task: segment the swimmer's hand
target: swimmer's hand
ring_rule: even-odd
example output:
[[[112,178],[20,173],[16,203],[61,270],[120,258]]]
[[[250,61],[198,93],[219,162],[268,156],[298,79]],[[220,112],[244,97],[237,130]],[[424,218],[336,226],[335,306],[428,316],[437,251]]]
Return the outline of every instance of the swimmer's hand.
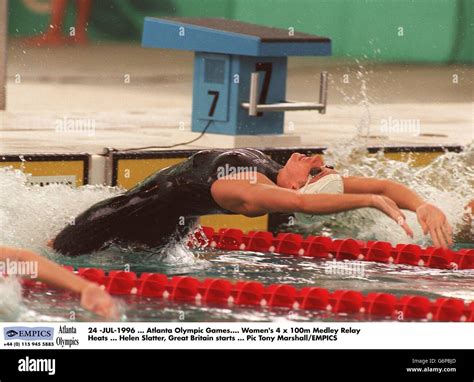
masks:
[[[448,246],[453,244],[452,235],[452,228],[443,212],[437,207],[429,203],[424,203],[416,209],[417,219],[422,228],[423,232],[425,235],[429,233],[433,242],[434,246],[439,247],[447,248]]]
[[[377,209],[384,213],[389,217],[393,219],[397,224],[401,226],[409,237],[413,238],[413,232],[406,222],[406,217],[395,202],[391,199],[385,196],[379,195],[371,195],[372,208],[373,207]]]
[[[81,293],[81,303],[82,307],[105,318],[110,319],[119,319],[119,311],[117,306],[112,297],[104,290],[98,285],[93,283],[89,283],[86,287],[84,287]]]

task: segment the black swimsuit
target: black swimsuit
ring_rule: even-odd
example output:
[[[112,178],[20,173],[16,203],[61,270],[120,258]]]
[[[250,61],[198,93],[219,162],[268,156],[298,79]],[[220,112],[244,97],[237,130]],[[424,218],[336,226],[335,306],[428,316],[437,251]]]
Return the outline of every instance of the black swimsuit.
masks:
[[[233,212],[224,209],[215,202],[211,194],[211,186],[220,176],[240,174],[244,171],[255,171],[266,176],[275,184],[278,172],[283,167],[260,151],[253,149],[233,149],[231,150],[206,150],[198,152],[182,162],[159,171],[125,193],[97,203],[76,218],[73,225],[68,225],[55,238],[53,248],[62,254],[75,256],[101,249],[112,243],[129,246],[157,247],[167,243],[174,234],[180,237],[187,235],[196,222],[198,216],[212,214],[232,214]]]

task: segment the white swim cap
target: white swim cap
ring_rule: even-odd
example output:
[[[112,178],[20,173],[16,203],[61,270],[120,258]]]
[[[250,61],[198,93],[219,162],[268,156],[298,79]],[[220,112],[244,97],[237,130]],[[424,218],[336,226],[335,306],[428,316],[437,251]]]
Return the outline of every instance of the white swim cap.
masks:
[[[344,187],[342,177],[338,174],[329,174],[324,176],[315,182],[307,184],[298,190],[298,192],[306,194],[342,194],[344,191]],[[321,221],[321,218],[325,219],[324,215],[315,215],[300,213],[296,213],[295,216],[298,222],[302,223],[306,225],[310,225]]]

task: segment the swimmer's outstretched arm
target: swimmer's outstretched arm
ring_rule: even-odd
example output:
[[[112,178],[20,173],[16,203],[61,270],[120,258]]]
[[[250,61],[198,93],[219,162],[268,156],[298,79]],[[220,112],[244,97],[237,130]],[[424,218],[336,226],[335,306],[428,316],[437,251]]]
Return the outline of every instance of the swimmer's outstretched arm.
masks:
[[[117,318],[118,314],[117,308],[111,296],[96,284],[88,281],[78,276],[49,260],[29,250],[5,247],[0,247],[0,261],[5,261],[9,258],[9,261],[33,262],[37,263],[38,279],[47,283],[53,286],[69,290],[81,294],[81,304],[84,308],[102,316],[109,318]]]
[[[257,216],[272,212],[284,212],[288,213],[299,212],[310,214],[327,214],[367,207],[376,208],[397,222],[410,237],[413,233],[405,221],[405,217],[394,201],[387,197],[381,195],[371,194],[302,194],[295,191],[268,184],[256,183],[241,180],[219,179],[211,186],[211,192],[214,199],[221,207],[246,216]]]
[[[393,200],[400,208],[410,210],[416,213],[418,221],[422,228],[425,235],[429,233],[435,246],[446,247],[453,244],[452,235],[452,229],[444,213],[436,206],[425,201],[414,191],[402,184],[390,180],[361,177],[351,177],[343,177],[344,187],[344,192],[356,194],[367,193],[382,195]]]

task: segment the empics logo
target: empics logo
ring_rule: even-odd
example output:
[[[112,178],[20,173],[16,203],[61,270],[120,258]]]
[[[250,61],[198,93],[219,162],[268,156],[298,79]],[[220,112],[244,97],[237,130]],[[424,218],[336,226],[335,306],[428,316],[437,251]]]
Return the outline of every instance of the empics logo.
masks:
[[[8,337],[9,338],[13,337],[19,334],[18,333],[16,330],[8,330],[7,332],[6,330],[5,336],[5,340]]]
[[[4,341],[23,340],[27,341],[32,340],[48,340],[52,341],[54,336],[54,328],[50,327],[4,327]]]
[[[36,359],[27,357],[18,360],[18,372],[45,372],[49,375],[55,375],[55,359]]]

